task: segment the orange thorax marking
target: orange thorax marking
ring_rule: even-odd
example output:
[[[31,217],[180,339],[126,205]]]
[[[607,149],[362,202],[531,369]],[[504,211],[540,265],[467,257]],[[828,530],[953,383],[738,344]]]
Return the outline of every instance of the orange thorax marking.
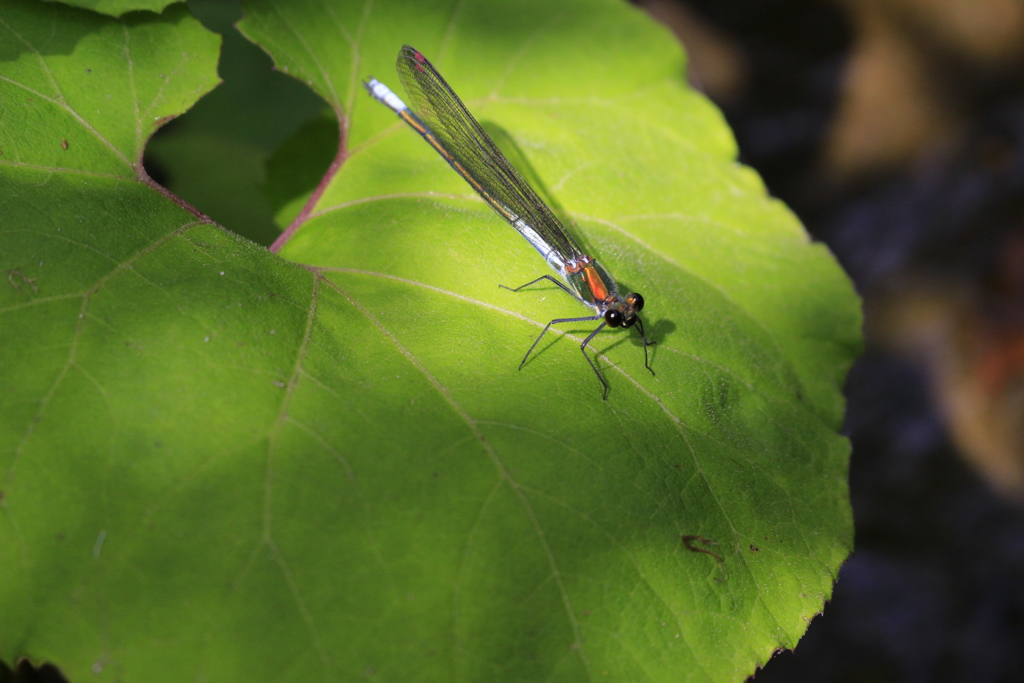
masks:
[[[608,289],[606,284],[605,284],[596,270],[593,266],[587,265],[582,270],[582,276],[592,294],[593,294],[595,303],[605,301],[608,297]]]

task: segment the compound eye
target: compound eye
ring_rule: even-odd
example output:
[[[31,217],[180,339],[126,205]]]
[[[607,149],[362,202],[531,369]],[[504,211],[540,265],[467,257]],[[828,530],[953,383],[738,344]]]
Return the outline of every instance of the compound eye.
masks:
[[[607,310],[604,315],[604,319],[607,325],[613,328],[621,326],[623,323],[623,317],[620,311],[616,310]]]
[[[632,293],[627,298],[627,302],[631,304],[636,312],[638,312],[642,310],[644,306],[644,299],[641,294],[637,293]]]
[[[622,325],[624,328],[628,328],[634,326],[637,321],[637,317],[634,315],[623,321]]]

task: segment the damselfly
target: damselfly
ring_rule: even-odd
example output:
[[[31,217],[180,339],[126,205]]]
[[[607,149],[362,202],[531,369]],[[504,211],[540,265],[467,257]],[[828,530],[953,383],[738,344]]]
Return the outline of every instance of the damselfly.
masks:
[[[603,327],[637,327],[643,344],[646,368],[650,371],[647,347],[655,343],[647,340],[639,314],[645,304],[639,292],[621,295],[613,278],[595,259],[583,252],[555,215],[514,168],[430,62],[412,46],[404,45],[397,57],[397,70],[404,88],[413,105],[413,111],[384,84],[373,78],[364,81],[364,85],[373,97],[390,108],[425,139],[473,188],[489,205],[524,237],[564,279],[564,283],[547,274],[510,291],[517,291],[544,280],[552,282],[585,305],[594,309],[596,315],[551,320],[528,350],[520,365],[520,370],[546,333],[553,324],[592,321],[601,321],[600,325],[583,340],[579,348],[602,384],[604,400],[610,387],[585,349]]]

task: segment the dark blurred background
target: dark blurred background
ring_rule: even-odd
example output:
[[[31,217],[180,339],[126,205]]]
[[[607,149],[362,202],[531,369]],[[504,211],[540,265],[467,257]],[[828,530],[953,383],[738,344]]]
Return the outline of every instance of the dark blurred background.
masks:
[[[840,573],[833,598],[794,651],[776,654],[753,679],[757,683],[817,681],[856,682],[1024,682],[1024,217],[1024,1],[1005,0],[642,0],[641,5],[681,37],[691,57],[689,79],[720,106],[738,138],[742,161],[760,171],[770,190],[798,214],[813,236],[829,245],[865,300],[867,351],[849,375],[846,432],[854,443],[850,477],[857,548]]]
[[[691,57],[688,78],[720,106],[738,138],[742,161],[759,170],[771,192],[789,205],[815,238],[828,244],[865,298],[867,349],[849,376],[847,432],[853,443],[850,482],[856,525],[856,550],[841,571],[833,598],[794,651],[779,653],[752,679],[756,682],[1024,682],[1024,0],[637,0],[640,6],[679,35]],[[226,40],[219,70],[225,82],[184,116],[162,129],[147,148],[146,168],[154,178],[222,224],[266,245],[279,233],[272,218],[285,202],[261,191],[268,174],[290,166],[273,153],[288,138],[319,140],[322,167],[293,182],[312,186],[331,161],[336,144],[321,142],[337,132],[323,102],[298,82],[272,70],[270,59],[231,28],[242,13],[236,0],[191,0],[191,11]],[[54,669],[33,672],[25,663],[14,676],[0,666],[0,681],[60,680]]]

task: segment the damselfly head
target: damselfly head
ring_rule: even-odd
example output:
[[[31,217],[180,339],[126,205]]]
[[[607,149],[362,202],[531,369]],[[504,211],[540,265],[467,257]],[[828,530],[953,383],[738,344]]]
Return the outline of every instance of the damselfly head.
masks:
[[[621,310],[617,308],[610,308],[604,312],[604,317],[605,323],[610,327],[615,328],[621,326],[623,326],[626,319]]]
[[[616,301],[610,306],[606,310],[603,315],[605,322],[608,326],[613,328],[620,327],[628,328],[633,326],[637,322],[637,318],[636,314],[643,308],[644,302],[643,297],[637,293],[632,293],[620,300],[616,296]]]
[[[643,297],[638,293],[630,293],[625,299],[626,303],[630,305],[635,312],[640,312],[643,308],[645,303]]]

